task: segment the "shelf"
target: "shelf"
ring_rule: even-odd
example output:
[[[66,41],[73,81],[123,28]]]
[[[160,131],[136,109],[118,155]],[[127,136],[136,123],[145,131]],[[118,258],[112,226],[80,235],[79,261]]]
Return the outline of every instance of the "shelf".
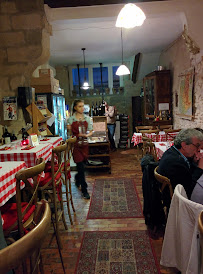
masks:
[[[45,136],[48,135],[52,135],[52,134],[48,128],[47,125],[46,121],[52,116],[51,112],[46,108],[44,106],[43,110],[44,114],[43,116],[43,114],[41,109],[34,103],[31,103],[26,109],[28,112],[32,117],[33,127],[27,131],[29,134],[33,134],[34,133],[38,135],[38,136],[41,135]],[[42,127],[46,129],[43,131],[39,131],[39,124],[40,124],[43,123],[45,127]],[[44,116],[45,115],[47,115],[48,116]]]
[[[98,157],[109,157],[109,154],[89,154],[88,157],[93,157],[91,158]]]
[[[110,168],[110,164],[106,165],[94,165],[96,166],[92,165],[93,166],[89,165],[87,165],[84,167],[89,168]]]

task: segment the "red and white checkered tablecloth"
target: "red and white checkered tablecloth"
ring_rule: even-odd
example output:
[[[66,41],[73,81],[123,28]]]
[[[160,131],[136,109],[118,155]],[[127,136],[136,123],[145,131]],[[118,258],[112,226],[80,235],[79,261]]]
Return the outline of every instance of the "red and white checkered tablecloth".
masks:
[[[41,144],[46,144],[48,143],[52,144],[53,148],[54,148],[59,145],[60,145],[60,144],[63,140],[63,138],[61,137],[49,137],[48,136],[47,141],[43,141],[43,137],[39,142]]]
[[[131,143],[134,143],[134,147],[136,145],[138,145],[138,144],[143,142],[142,139],[142,133],[134,133],[132,137]]]
[[[173,145],[173,141],[168,141],[170,142],[166,141],[168,142],[154,142],[156,150],[158,160],[159,158],[160,160],[162,156],[165,151]]]
[[[22,147],[16,147],[18,148],[12,147],[12,149],[10,150],[0,151],[0,160],[1,162],[14,161],[24,161],[27,167],[31,167],[35,165],[36,164],[36,160],[41,157],[47,162],[51,157],[53,145],[49,143],[45,144],[41,144],[29,150],[22,150],[21,151]],[[2,145],[1,149],[3,147]]]
[[[25,162],[21,161],[17,161],[19,162],[0,162],[0,206],[2,206],[12,197],[16,194],[16,183],[15,174],[20,170],[26,168],[26,166]],[[22,181],[21,183],[21,188],[25,187],[24,186],[24,184]]]
[[[151,139],[152,139],[153,142],[166,142],[166,133],[164,132],[159,132],[159,133],[156,139],[156,134],[154,133],[150,133],[152,134],[145,133],[145,136]],[[142,133],[134,133],[132,138],[131,143],[134,143],[134,146],[139,144],[143,142],[142,137]],[[171,132],[169,136],[168,134],[168,141],[173,141],[174,137],[179,133],[177,132],[172,132],[172,134]]]

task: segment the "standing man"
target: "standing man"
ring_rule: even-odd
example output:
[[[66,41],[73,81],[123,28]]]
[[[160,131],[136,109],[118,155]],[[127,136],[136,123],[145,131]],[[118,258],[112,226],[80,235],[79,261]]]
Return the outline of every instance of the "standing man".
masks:
[[[108,105],[105,101],[105,115],[107,118],[108,137],[110,142],[110,146],[112,151],[116,151],[116,148],[114,138],[116,123],[116,117],[117,111],[115,107],[116,106],[108,106]]]

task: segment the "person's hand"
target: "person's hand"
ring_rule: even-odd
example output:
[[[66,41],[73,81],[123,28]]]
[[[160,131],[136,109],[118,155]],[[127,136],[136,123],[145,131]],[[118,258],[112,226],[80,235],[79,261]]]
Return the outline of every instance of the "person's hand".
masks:
[[[199,160],[198,165],[199,168],[203,169],[203,158],[202,156]]]
[[[199,163],[198,162],[203,156],[203,154],[201,152],[196,152],[194,155],[193,160],[195,163]]]

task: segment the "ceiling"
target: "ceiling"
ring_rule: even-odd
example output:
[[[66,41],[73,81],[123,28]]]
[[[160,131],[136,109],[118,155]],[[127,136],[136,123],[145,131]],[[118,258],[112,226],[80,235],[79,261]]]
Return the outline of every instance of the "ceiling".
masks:
[[[86,64],[109,63],[117,63],[121,61],[121,29],[115,27],[116,18],[119,11],[123,5],[105,5],[107,6],[87,7],[65,8],[53,8],[47,7],[45,8],[49,22],[52,26],[53,32],[53,36],[51,36],[51,50],[50,65],[61,65],[82,64],[83,60],[81,48],[85,47]],[[158,9],[165,2],[154,2],[152,3],[142,3],[142,9],[145,13],[147,18],[142,26],[131,29],[123,29],[124,61],[135,55],[139,52],[144,53],[154,53],[160,52],[164,49],[180,36],[183,30],[183,14],[177,11],[167,10],[166,7]],[[155,4],[157,7],[151,6]]]

